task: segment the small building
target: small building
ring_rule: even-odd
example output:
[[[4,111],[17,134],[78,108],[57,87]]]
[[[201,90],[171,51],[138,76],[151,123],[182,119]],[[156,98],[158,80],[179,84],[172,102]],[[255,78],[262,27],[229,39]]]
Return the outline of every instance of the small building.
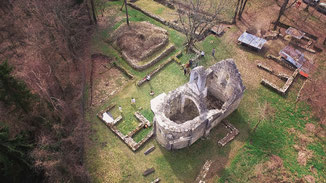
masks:
[[[258,50],[261,50],[266,42],[268,41],[264,39],[248,33],[246,32],[244,32],[238,39],[238,41],[240,44],[248,46],[254,48]]]
[[[303,38],[305,35],[305,33],[292,27],[289,27],[285,32],[286,34],[291,36],[299,40]]]
[[[280,56],[285,60],[290,63],[297,68],[300,69],[302,66],[306,61],[306,60],[303,53],[296,49],[290,46],[286,46],[286,47],[282,49],[279,53]]]

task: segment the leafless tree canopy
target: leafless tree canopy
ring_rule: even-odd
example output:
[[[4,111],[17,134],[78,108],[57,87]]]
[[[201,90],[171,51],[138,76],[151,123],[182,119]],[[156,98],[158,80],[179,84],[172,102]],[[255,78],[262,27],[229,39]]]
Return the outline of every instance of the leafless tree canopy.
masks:
[[[186,46],[187,46],[187,50],[195,44],[205,33],[208,29],[217,24],[221,22],[221,15],[224,9],[227,2],[226,0],[218,0],[220,1],[212,0],[186,0],[178,4],[178,9],[179,21],[186,35],[187,39]]]
[[[236,18],[238,15],[238,19],[241,20],[242,16],[242,14],[246,6],[248,0],[237,0],[237,3],[234,17],[233,22],[234,23],[236,22]]]
[[[44,172],[45,182],[88,182],[88,176],[83,164],[83,152],[86,127],[83,118],[84,105],[83,94],[88,71],[86,66],[89,56],[87,50],[87,46],[92,29],[91,22],[86,0],[81,3],[76,3],[76,0],[53,0],[49,1],[35,0],[19,0],[15,1],[3,0],[0,3],[0,62],[7,60],[10,65],[15,67],[14,75],[25,82],[31,91],[38,96],[33,103],[31,112],[26,116],[19,111],[14,111],[0,102],[0,121],[9,125],[12,134],[22,131],[27,131],[33,134],[35,145],[30,157],[34,159],[34,168],[40,172]]]
[[[297,1],[298,0],[284,0],[282,4],[281,5],[277,4],[280,6],[280,9],[278,17],[274,23],[274,28],[272,29],[276,30],[276,29],[279,24],[281,18],[287,10],[291,8]],[[277,2],[278,4],[278,1]]]

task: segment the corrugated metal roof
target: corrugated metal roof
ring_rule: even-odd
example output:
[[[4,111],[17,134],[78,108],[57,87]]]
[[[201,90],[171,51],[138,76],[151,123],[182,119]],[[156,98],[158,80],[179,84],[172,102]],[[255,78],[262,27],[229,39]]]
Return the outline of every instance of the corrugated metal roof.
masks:
[[[258,49],[262,49],[263,45],[265,44],[267,40],[264,39],[248,33],[246,32],[245,32],[238,38],[238,42],[239,40],[240,42],[256,48]]]
[[[292,27],[290,27],[284,32],[287,34],[292,36],[293,37],[298,38],[296,39],[301,39],[305,34],[305,33]]]
[[[286,46],[286,47],[282,49],[279,53],[282,57],[292,64],[298,68],[301,68],[302,66],[306,61],[305,57],[304,59],[304,54],[298,50],[290,46]]]

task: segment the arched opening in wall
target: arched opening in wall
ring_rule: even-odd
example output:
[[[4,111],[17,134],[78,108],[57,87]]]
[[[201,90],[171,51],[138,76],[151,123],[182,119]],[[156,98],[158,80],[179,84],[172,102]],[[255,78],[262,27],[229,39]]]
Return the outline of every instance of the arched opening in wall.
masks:
[[[183,110],[181,105],[179,108],[179,110],[175,111],[175,113],[174,114],[170,116],[170,120],[174,121],[176,123],[181,124],[185,122],[193,119],[198,116],[199,116],[199,111],[196,105],[191,99],[187,98],[186,97],[184,101]]]

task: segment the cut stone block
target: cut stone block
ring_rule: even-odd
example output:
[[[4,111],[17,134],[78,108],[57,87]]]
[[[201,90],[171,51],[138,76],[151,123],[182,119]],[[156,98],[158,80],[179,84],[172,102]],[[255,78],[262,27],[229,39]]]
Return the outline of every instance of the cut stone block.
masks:
[[[148,154],[155,150],[155,146],[153,146],[151,147],[144,152],[145,155],[149,155]]]
[[[144,171],[143,176],[148,176],[150,174],[155,172],[155,169],[153,168],[149,168],[151,169],[146,169],[148,170]]]

